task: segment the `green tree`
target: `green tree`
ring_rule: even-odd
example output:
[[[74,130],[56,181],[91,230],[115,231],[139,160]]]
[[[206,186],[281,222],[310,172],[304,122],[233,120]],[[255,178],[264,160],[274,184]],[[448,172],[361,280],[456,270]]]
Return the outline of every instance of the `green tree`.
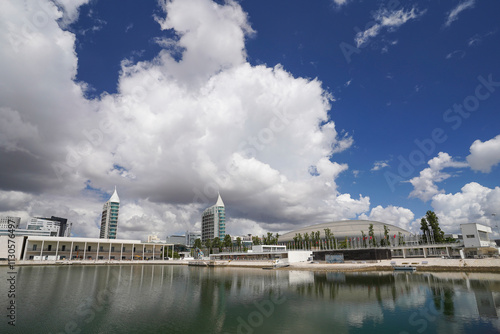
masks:
[[[276,233],[274,239],[274,244],[278,244],[279,240],[279,235],[280,234]]]
[[[260,245],[261,243],[261,241],[259,237],[257,236],[253,236],[252,239],[253,245]]]
[[[201,249],[202,247],[202,243],[200,238],[197,238],[195,241],[193,247],[194,245],[194,249],[195,248]]]
[[[437,216],[434,212],[430,210],[426,212],[426,217],[421,219],[425,220],[430,228],[435,243],[441,243],[445,242],[444,233],[439,226],[439,220]]]
[[[265,237],[266,242],[263,244],[267,245],[271,245],[274,244],[274,237],[272,233],[271,232],[267,232],[267,237]]]
[[[172,259],[172,258],[176,259],[180,258],[180,256],[177,251],[174,251],[172,255],[172,250],[169,246],[168,248],[164,249],[164,256],[169,258]]]
[[[226,234],[223,240],[223,246],[226,248],[232,248],[232,239],[230,235],[228,234]]]
[[[222,245],[222,243],[219,237],[215,237],[212,241],[212,248],[219,249],[220,252]]]
[[[211,240],[209,239],[208,238],[205,242],[205,247],[209,250],[209,254],[211,252],[212,244]]]
[[[421,222],[421,226],[420,228],[423,234],[422,241],[425,244],[429,242],[428,237],[430,233],[430,231],[428,223],[426,219],[422,217]]]
[[[364,232],[365,231],[361,231],[362,239],[362,243],[364,248],[368,247],[367,246],[366,241],[366,236]]]
[[[433,241],[429,239],[432,236],[434,243],[443,243],[445,240],[444,233],[439,226],[439,220],[435,213],[430,210],[426,212],[426,216],[421,219],[421,229],[424,235],[423,240],[426,243]]]
[[[306,250],[309,246],[310,242],[310,237],[308,233],[306,232],[304,235],[304,239]]]
[[[236,241],[238,249],[238,251],[241,251],[242,241],[240,237],[237,237]]]
[[[319,245],[320,249],[322,249],[320,241],[320,232],[318,231],[316,231],[314,235],[315,236],[314,240],[315,238],[315,244],[318,248]]]
[[[388,246],[390,244],[389,239],[389,233],[390,229],[385,225],[384,226],[384,239],[382,240],[381,241],[382,246]]]
[[[329,248],[332,246],[330,245],[332,238],[332,233],[330,229],[329,228],[325,228],[324,230],[325,238],[326,242],[327,240],[327,248]]]
[[[377,246],[376,239],[375,241],[374,229],[373,224],[370,224],[369,227],[369,245],[375,247]]]

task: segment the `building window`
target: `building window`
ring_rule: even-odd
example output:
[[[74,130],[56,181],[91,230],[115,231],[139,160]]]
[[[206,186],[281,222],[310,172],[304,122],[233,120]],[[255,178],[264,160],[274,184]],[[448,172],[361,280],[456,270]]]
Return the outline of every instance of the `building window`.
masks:
[[[52,245],[48,245],[47,250],[50,251],[51,251],[52,247]]]
[[[111,252],[114,252],[115,251],[115,247],[113,245],[111,248]]]
[[[91,246],[88,246],[87,251],[91,251]]]
[[[103,251],[103,246],[100,246],[99,249],[99,251]]]
[[[37,244],[34,244],[33,247],[33,251],[36,251],[37,249]]]
[[[489,241],[488,233],[487,232],[479,231],[478,230],[479,238],[482,241]]]
[[[75,245],[75,249],[73,250],[78,251],[79,250],[78,245]]]
[[[62,245],[61,251],[65,251],[66,249],[66,245]]]
[[[466,235],[467,238],[475,238],[475,235]]]

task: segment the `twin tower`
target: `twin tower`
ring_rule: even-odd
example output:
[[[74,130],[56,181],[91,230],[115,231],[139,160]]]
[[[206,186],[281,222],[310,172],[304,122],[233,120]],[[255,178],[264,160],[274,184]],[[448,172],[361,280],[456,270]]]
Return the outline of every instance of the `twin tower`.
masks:
[[[225,207],[220,195],[219,193],[216,204],[203,211],[202,218],[202,243],[208,240],[212,240],[217,237],[222,240],[226,234],[225,225],[226,221],[225,214]],[[100,234],[99,238],[104,239],[116,239],[119,212],[120,200],[115,187],[114,192],[109,200],[104,204],[102,212]]]

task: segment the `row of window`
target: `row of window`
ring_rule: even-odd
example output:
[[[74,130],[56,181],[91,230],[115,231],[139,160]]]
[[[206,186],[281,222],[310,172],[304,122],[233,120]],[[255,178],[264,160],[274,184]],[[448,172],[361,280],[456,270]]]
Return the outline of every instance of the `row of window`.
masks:
[[[79,245],[75,245],[74,247],[74,251],[79,251],[83,249],[80,249]],[[66,251],[66,245],[61,245],[61,250],[59,250],[63,252]],[[32,251],[36,251],[38,245],[34,244],[32,248]],[[52,245],[48,245],[47,247],[47,251],[52,251]],[[99,246],[99,251],[102,252],[104,251],[104,246]],[[87,251],[91,252],[92,250],[92,246],[87,246]],[[111,252],[115,252],[115,246],[111,246]],[[123,253],[127,251],[127,248],[124,246],[122,249]],[[151,250],[146,250],[145,246],[143,250],[145,252],[151,252]],[[136,247],[133,247],[133,251],[135,254],[136,250]],[[158,251],[161,251],[163,246],[162,246],[160,250]]]

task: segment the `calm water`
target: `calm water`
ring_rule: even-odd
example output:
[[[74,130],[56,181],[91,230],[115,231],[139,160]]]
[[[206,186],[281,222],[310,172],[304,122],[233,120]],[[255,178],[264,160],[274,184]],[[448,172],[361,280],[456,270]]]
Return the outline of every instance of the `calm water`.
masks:
[[[201,268],[182,266],[71,266],[19,267],[16,284],[16,327],[8,326],[7,311],[8,296],[7,267],[0,268],[0,285],[2,317],[0,333],[262,333],[500,333],[500,274],[426,273],[362,273],[354,274],[227,268]]]

